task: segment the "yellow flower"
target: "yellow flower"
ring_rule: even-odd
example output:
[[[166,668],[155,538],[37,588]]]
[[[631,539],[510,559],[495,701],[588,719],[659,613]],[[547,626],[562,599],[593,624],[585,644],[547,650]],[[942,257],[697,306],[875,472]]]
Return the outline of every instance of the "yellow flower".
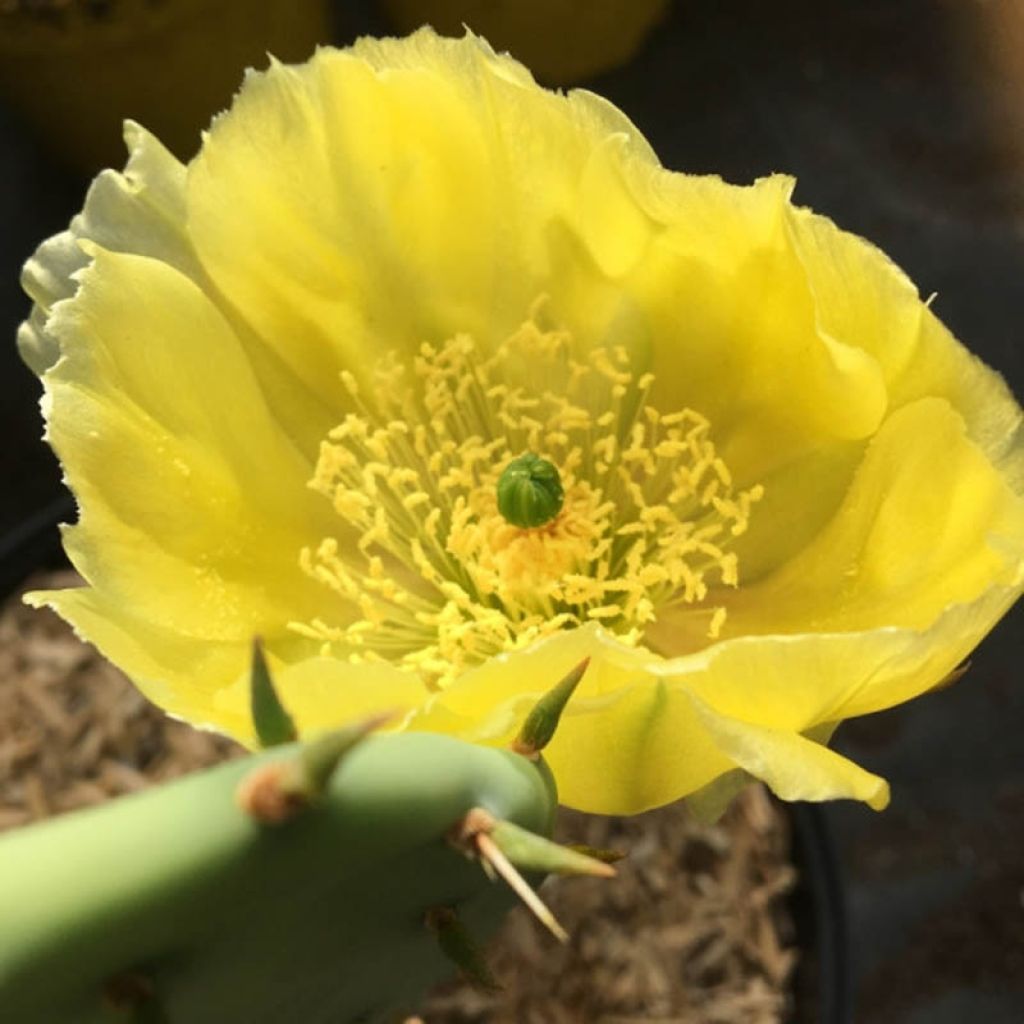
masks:
[[[475,37],[450,41],[425,30],[405,40],[370,41],[251,77],[186,168],[136,125],[126,131],[132,157],[124,174],[101,174],[70,230],[45,243],[26,267],[25,286],[37,305],[19,336],[23,354],[44,380],[48,433],[81,506],[64,544],[88,586],[31,597],[58,610],[172,714],[252,740],[244,685],[251,637],[262,634],[299,728],[311,729],[388,705],[409,709],[405,725],[505,744],[536,697],[587,654],[593,660],[549,750],[564,802],[598,812],[634,811],[687,795],[711,811],[744,776],[759,776],[784,798],[887,800],[887,784],[825,746],[838,721],[891,706],[935,686],[958,665],[1018,596],[1024,584],[1024,456],[1020,409],[1000,379],[957,344],[898,269],[869,244],[790,202],[791,180],[776,176],[743,188],[666,171],[622,113],[590,93],[550,94]],[[508,462],[530,452],[555,466],[564,504],[556,519],[526,530],[509,524],[497,506],[497,480]]]

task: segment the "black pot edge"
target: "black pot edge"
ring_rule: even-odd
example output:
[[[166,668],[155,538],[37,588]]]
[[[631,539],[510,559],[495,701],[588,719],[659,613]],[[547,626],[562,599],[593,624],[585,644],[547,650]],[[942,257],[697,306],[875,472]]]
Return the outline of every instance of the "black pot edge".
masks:
[[[791,824],[791,855],[799,877],[790,900],[801,956],[797,966],[794,988],[799,1024],[852,1024],[852,996],[846,908],[841,866],[835,850],[823,807],[819,804],[797,802],[787,805]]]
[[[46,504],[27,516],[0,538],[0,597],[5,597],[17,588],[35,569],[60,565],[63,559],[58,528],[59,524],[73,521],[77,518],[74,500],[68,491],[56,495]]]

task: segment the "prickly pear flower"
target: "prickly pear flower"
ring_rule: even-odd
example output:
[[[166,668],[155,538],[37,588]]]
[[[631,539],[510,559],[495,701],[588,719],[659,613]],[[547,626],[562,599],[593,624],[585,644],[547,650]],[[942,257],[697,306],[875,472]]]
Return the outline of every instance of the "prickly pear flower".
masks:
[[[775,176],[746,187],[666,171],[622,113],[590,93],[551,94],[474,36],[450,41],[425,30],[405,40],[370,41],[248,77],[232,109],[215,121],[197,157],[185,167],[134,124],[126,172],[101,174],[69,230],[42,245],[23,277],[35,306],[19,337],[23,355],[43,378],[48,432],[81,508],[64,544],[87,586],[30,597],[55,608],[170,713],[253,742],[246,683],[251,637],[262,635],[286,705],[305,731],[397,705],[406,728],[449,732],[486,744],[509,744],[536,698],[588,655],[592,661],[548,751],[565,803],[598,812],[635,811],[686,795],[712,809],[739,779],[756,775],[785,798],[887,800],[886,783],[826,747],[837,722],[906,701],[943,681],[1015,600],[1024,585],[1024,456],[1020,409],[1000,379],[953,339],[903,274],[871,245],[790,202],[791,179]]]

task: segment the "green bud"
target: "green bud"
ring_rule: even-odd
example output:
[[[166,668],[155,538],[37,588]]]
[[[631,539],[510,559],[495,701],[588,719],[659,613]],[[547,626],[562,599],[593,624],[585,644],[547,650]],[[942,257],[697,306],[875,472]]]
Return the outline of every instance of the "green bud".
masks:
[[[561,510],[564,502],[564,493],[559,473],[555,465],[530,451],[509,462],[497,483],[497,499],[499,511],[505,520],[517,527],[526,528],[539,527],[553,520]]]

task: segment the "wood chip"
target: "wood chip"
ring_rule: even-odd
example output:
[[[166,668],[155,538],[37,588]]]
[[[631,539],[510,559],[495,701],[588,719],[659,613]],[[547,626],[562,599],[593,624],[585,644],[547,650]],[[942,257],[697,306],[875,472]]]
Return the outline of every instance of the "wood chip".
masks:
[[[227,740],[174,721],[149,704],[125,678],[50,612],[30,609],[15,594],[0,610],[0,831],[99,802],[207,766],[240,753],[239,747]],[[69,572],[32,580],[25,589],[80,585],[80,580]]]

